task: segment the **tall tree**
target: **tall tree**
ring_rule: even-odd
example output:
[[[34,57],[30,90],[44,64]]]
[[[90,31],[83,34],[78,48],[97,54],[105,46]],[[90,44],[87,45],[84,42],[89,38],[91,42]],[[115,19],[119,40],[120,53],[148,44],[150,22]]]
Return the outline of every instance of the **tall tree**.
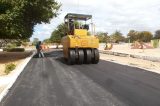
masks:
[[[43,43],[48,44],[52,43],[51,42],[51,41],[48,37],[48,39],[43,40]]]
[[[136,40],[137,31],[133,30],[130,30],[128,34],[127,35],[129,38],[130,42],[132,42]]]
[[[155,33],[154,38],[156,39],[160,39],[160,30],[157,30]]]
[[[111,38],[114,42],[119,43],[121,40],[122,42],[125,41],[125,38],[120,31],[115,31],[112,35],[111,33]]]
[[[149,42],[153,37],[152,33],[148,31],[140,31],[130,30],[127,36],[129,36],[129,40],[130,38],[131,42],[138,41]]]
[[[66,24],[63,23],[57,26],[57,27],[52,33],[50,38],[51,42],[56,43],[60,43],[62,36],[63,38],[66,34],[67,31],[68,33],[68,29],[66,25]]]
[[[144,42],[150,42],[153,37],[152,33],[148,31],[143,31],[139,33],[139,39]]]
[[[44,23],[48,23],[50,19],[57,16],[58,15],[58,11],[60,7],[60,5],[54,0],[1,0],[0,3],[0,38],[3,39],[22,39],[31,37],[32,33],[33,33],[33,29],[36,24],[40,24],[44,22]]]
[[[60,35],[61,39],[63,37],[68,33],[65,32],[68,32],[68,29],[66,24],[63,23],[57,26],[57,28],[58,32],[56,32]]]
[[[50,40],[52,43],[60,43],[61,41],[61,36],[58,34],[61,33],[57,30],[54,30],[51,35]]]
[[[107,32],[97,32],[96,34],[99,40],[99,42],[104,43],[109,42],[109,37]]]

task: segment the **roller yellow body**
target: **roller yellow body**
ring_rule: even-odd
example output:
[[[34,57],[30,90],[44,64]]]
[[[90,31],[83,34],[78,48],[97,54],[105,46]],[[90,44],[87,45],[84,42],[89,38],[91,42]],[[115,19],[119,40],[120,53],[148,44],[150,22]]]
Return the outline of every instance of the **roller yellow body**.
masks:
[[[97,64],[99,61],[99,51],[98,53],[99,42],[98,38],[93,35],[89,35],[87,34],[89,31],[89,24],[87,24],[86,25],[86,21],[91,19],[92,17],[91,15],[77,14],[70,13],[65,16],[65,24],[67,25],[68,29],[67,33],[66,31],[66,36],[63,37],[61,42],[63,46],[63,51],[64,57],[67,61],[67,63],[71,65],[72,64],[77,64],[75,63],[81,64],[85,64],[83,63],[90,64],[90,63]],[[81,21],[85,21],[85,23],[83,25],[79,24],[78,29],[75,23],[76,22],[79,20]],[[92,31],[93,29],[93,25],[91,21]]]
[[[75,29],[75,31],[74,35],[68,35],[62,38],[63,51],[65,59],[66,58],[68,58],[68,49],[70,48],[74,48],[72,49],[76,48],[80,48],[82,49],[85,48],[83,49],[87,48],[85,49],[90,48],[98,48],[99,46],[99,39],[92,35],[87,35],[87,30],[81,29]]]

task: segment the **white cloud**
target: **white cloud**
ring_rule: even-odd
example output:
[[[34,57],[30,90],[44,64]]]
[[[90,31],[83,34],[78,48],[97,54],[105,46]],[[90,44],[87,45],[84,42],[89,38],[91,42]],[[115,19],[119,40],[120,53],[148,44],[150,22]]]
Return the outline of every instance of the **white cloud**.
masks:
[[[148,30],[152,32],[153,32],[158,29],[160,29],[160,4],[160,0],[59,0],[57,1],[62,3],[62,5],[60,15],[56,18],[52,20],[50,24],[46,24],[38,25],[35,28],[35,32],[33,37],[40,37],[41,40],[50,36],[51,32],[55,29],[57,25],[63,22],[63,17],[68,13],[80,13],[89,14],[93,15],[94,21],[96,25],[96,30],[99,31],[103,31],[107,32],[112,33],[116,30],[120,30],[125,36],[130,29],[140,30]],[[41,33],[35,33],[40,30],[41,30]],[[41,36],[42,34],[46,35],[42,37]]]

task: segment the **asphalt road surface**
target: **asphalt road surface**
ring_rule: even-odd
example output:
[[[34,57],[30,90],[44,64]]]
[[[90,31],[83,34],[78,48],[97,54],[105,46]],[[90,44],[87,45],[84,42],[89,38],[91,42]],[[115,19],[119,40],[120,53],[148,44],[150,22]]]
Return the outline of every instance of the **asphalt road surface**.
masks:
[[[0,104],[0,106],[160,106],[160,75],[153,73],[140,69],[126,66],[101,60],[97,65],[93,64],[87,65],[88,64],[82,65],[78,65],[68,66],[63,60],[61,51],[53,51],[45,54],[46,58],[38,58],[34,57],[28,64],[6,96]]]

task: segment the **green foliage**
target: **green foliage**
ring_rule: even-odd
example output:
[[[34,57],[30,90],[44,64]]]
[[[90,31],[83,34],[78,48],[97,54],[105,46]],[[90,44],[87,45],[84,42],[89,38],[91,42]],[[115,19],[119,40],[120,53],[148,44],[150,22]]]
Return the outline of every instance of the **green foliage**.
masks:
[[[127,36],[128,36],[131,42],[137,41],[150,42],[150,41],[153,37],[152,33],[148,31],[140,31],[130,30],[130,31]]]
[[[15,39],[17,40],[13,39],[3,39],[8,41],[4,42],[1,43],[6,45],[3,47],[9,48],[13,48],[21,46],[21,45],[26,46],[28,45],[29,39]]]
[[[75,28],[78,29],[82,24],[82,22],[74,21]]]
[[[45,39],[43,42],[46,44],[50,44],[51,42],[51,40],[49,39]]]
[[[160,30],[157,30],[155,33],[154,38],[156,39],[160,39]]]
[[[153,37],[152,33],[148,31],[144,31],[140,32],[140,39],[144,42],[150,42]]]
[[[61,38],[65,36],[66,36],[66,32],[68,32],[68,29],[66,24],[62,23],[63,24],[58,25],[57,30],[58,35],[59,34]]]
[[[100,43],[107,43],[114,42],[119,43],[121,40],[121,42],[125,42],[125,40],[126,40],[124,36],[121,35],[123,34],[119,31],[115,31],[114,33],[109,36],[108,35],[107,31],[106,33],[104,32],[99,32],[96,34],[98,38]]]
[[[25,47],[29,45],[28,42],[21,42],[21,46],[22,45]]]
[[[29,45],[30,40],[28,39],[22,39],[20,42],[21,45],[25,46],[25,47]]]
[[[11,48],[15,48],[16,47],[16,43],[8,43],[6,46],[6,48],[11,49]]]
[[[6,64],[5,69],[5,73],[8,74],[16,68],[16,65],[12,63],[8,64]]]
[[[61,38],[65,36],[66,34],[67,31],[68,33],[68,29],[66,25],[66,24],[63,23],[57,26],[56,30],[53,31],[51,35],[50,40],[52,43],[60,43],[61,42]]]
[[[104,43],[109,42],[109,37],[107,31],[106,33],[104,32],[99,32],[96,34],[98,38],[100,43]]]
[[[100,43],[104,43],[105,41],[105,37],[103,35],[99,35],[97,36],[98,38]]]
[[[24,52],[26,50],[23,48],[4,48],[3,51],[10,52]]]
[[[21,41],[17,41],[16,43],[15,41],[16,46],[21,46],[22,42]]]
[[[139,39],[138,38],[137,35],[138,37],[138,32],[134,30],[130,30],[128,34],[127,35],[130,41],[131,42],[133,42]]]
[[[50,38],[50,39],[52,43],[60,43],[61,41],[61,37],[59,33],[61,33],[57,30],[53,31],[53,32]]]
[[[41,24],[42,22],[47,23],[48,23],[50,19],[57,16],[58,15],[57,13],[60,7],[60,5],[54,0],[1,0],[0,3],[0,26],[1,24],[0,31],[0,38],[3,39],[19,39],[32,37],[31,36],[33,32],[33,29],[36,24]]]
[[[112,36],[110,36],[113,42],[117,43],[121,42],[125,42],[125,38],[120,31],[116,31],[112,34],[110,35]]]

